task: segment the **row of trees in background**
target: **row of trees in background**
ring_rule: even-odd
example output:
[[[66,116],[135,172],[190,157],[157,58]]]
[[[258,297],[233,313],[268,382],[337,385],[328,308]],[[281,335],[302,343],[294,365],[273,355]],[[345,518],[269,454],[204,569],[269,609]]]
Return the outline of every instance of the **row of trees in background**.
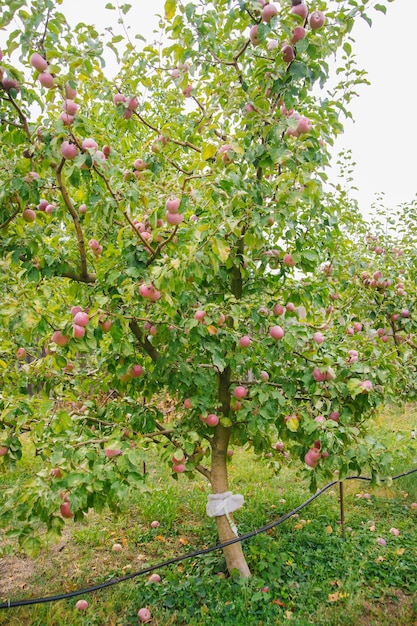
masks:
[[[334,0],[305,4],[297,0],[265,3],[258,0],[166,1],[159,45],[151,42],[140,50],[119,35],[100,36],[93,27],[82,23],[71,29],[54,0],[12,0],[0,19],[8,34],[0,69],[0,136],[1,319],[0,468],[5,469],[33,450],[44,459],[43,469],[7,493],[0,515],[28,552],[35,553],[40,544],[36,531],[43,523],[51,536],[59,535],[67,518],[81,519],[90,508],[120,507],[143,482],[142,461],[153,441],[176,475],[202,473],[216,494],[228,492],[227,459],[236,445],[249,447],[278,470],[283,463],[298,463],[315,488],[319,477],[342,476],[368,466],[374,477],[389,470],[391,454],[364,437],[368,417],[389,397],[415,393],[415,204],[397,216],[367,225],[344,187],[326,185],[326,166],[350,99],[366,77],[356,66],[351,32],[355,19],[369,19],[374,9],[386,11],[384,5]],[[228,568],[250,575],[239,543],[224,549]],[[113,50],[120,68],[113,81],[103,71],[106,48]],[[340,53],[339,85],[325,90],[335,52]],[[221,541],[235,537],[226,515],[215,517]],[[167,398],[174,409],[168,422],[163,410]],[[27,395],[28,383],[38,393]]]

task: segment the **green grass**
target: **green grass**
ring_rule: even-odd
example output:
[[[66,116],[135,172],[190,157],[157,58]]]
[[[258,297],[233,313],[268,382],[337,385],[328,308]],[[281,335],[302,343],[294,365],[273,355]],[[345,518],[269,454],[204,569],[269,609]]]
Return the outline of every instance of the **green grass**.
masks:
[[[253,575],[248,581],[227,577],[221,552],[215,552],[160,569],[161,583],[151,584],[144,575],[87,596],[90,607],[84,614],[74,608],[77,599],[0,611],[0,624],[41,626],[126,626],[138,623],[137,610],[146,605],[152,610],[152,625],[222,626],[292,624],[299,626],[342,626],[346,625],[410,626],[417,622],[417,510],[409,506],[417,500],[417,473],[377,488],[371,488],[368,482],[345,482],[345,537],[341,533],[338,488],[332,488],[298,514],[274,529],[245,541],[244,550]],[[0,554],[8,567],[7,575],[0,568],[0,591],[6,579],[13,578],[9,595],[12,599],[41,596],[71,591],[129,573],[158,562],[217,542],[214,523],[204,513],[209,489],[203,479],[174,481],[156,459],[150,462],[149,491],[140,492],[121,515],[106,512],[100,517],[92,513],[81,523],[68,522],[60,545],[49,545],[34,562],[27,560],[13,543],[0,544]],[[256,465],[248,452],[237,450],[230,466],[231,490],[245,494],[245,506],[235,515],[241,534],[267,524],[306,500],[311,495],[294,470],[286,470],[276,477],[264,463]],[[391,409],[374,422],[378,437],[397,454],[393,460],[392,474],[417,466],[417,442],[410,437],[410,430],[416,426],[417,413],[410,406],[407,411]],[[1,488],[16,478],[10,474],[0,478]],[[124,545],[122,553],[113,553],[111,548],[116,541]],[[160,528],[152,529],[150,524],[156,518],[160,523]],[[22,465],[16,472],[29,472],[30,466]],[[392,527],[400,529],[398,538],[389,532]],[[377,544],[378,536],[386,540],[386,547]],[[19,572],[18,565],[26,567]]]

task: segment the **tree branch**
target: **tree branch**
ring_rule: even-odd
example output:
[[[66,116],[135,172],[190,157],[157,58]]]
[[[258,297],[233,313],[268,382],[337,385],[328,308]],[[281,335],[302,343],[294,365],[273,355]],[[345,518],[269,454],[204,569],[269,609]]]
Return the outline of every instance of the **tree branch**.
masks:
[[[131,319],[129,323],[129,327],[135,336],[143,350],[151,357],[153,361],[157,361],[159,359],[160,355],[159,351],[152,345],[140,327],[135,319]]]

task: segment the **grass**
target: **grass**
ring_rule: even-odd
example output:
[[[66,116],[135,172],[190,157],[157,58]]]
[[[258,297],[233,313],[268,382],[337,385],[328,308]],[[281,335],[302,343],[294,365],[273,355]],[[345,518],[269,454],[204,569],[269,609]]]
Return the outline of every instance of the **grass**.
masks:
[[[354,623],[360,626],[410,626],[417,623],[417,510],[409,505],[417,500],[417,473],[377,488],[355,481],[345,483],[345,537],[341,533],[338,487],[330,489],[298,514],[274,529],[245,541],[244,549],[253,577],[247,581],[226,576],[222,553],[215,552],[160,569],[161,583],[150,583],[145,575],[88,595],[89,609],[82,614],[75,609],[75,599],[0,611],[0,624],[41,626],[128,626],[138,623],[137,610],[147,605],[152,613],[152,626],[217,626],[293,624],[297,626],[342,626]],[[217,542],[214,523],[203,514],[209,490],[203,479],[173,481],[167,469],[154,460],[149,465],[152,490],[140,492],[119,516],[105,512],[100,517],[91,512],[82,523],[68,522],[60,544],[47,546],[36,560],[27,559],[12,542],[0,544],[0,597],[17,599],[63,593],[95,584],[136,571],[149,565]],[[255,465],[249,453],[239,449],[230,464],[231,490],[245,494],[246,503],[236,516],[241,534],[270,522],[305,501],[311,495],[292,469],[275,476],[265,464]],[[392,468],[393,474],[417,466],[417,442],[410,437],[410,431],[417,426],[417,413],[413,407],[386,411],[375,422],[374,429],[387,446],[398,452]],[[0,478],[3,486],[16,478],[10,474]],[[111,552],[116,541],[124,546],[120,553]],[[159,528],[150,528],[152,519],[160,522]],[[390,531],[392,526],[400,530],[398,538]],[[28,472],[29,468],[23,464],[16,472]],[[378,536],[386,541],[386,547],[377,543]]]

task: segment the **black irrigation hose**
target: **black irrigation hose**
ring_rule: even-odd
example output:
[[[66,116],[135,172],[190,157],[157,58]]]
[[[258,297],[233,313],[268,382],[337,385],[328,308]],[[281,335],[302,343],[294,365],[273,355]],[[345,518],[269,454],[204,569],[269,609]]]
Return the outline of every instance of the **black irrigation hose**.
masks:
[[[140,575],[146,574],[162,567],[165,567],[188,559],[207,554],[211,552],[216,551],[233,544],[244,541],[250,538],[267,531],[279,525],[294,515],[307,506],[326,491],[341,481],[334,480],[315,493],[314,495],[290,512],[285,514],[276,520],[257,529],[223,543],[218,544],[167,560],[157,564],[126,575],[122,577],[112,579],[100,584],[90,587],[63,594],[38,598],[16,601],[10,601],[0,604],[0,609],[24,606],[58,601],[97,591],[105,588],[134,578]],[[391,478],[391,481],[417,472],[417,468],[405,472]],[[368,477],[356,476],[349,476],[343,480],[358,480],[371,481],[372,479]],[[382,479],[383,482],[388,479]]]

